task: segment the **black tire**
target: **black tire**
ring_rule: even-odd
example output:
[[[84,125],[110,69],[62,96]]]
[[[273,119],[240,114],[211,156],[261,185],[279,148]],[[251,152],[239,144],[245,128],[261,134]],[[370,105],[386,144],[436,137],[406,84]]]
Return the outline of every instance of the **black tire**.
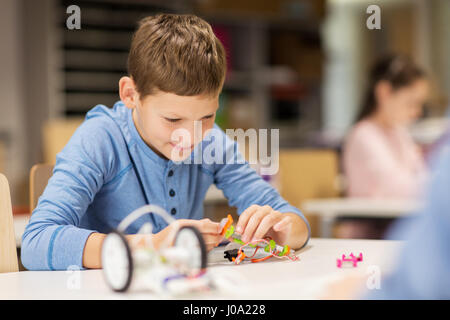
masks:
[[[123,292],[127,291],[130,286],[133,276],[133,272],[134,268],[132,256],[130,247],[124,235],[116,230],[114,230],[108,233],[107,237],[111,235],[117,235],[122,242],[126,252],[126,257],[128,264],[128,271],[125,282],[123,286],[118,288],[113,286],[110,279],[109,279],[105,270],[105,266],[104,262],[106,258],[105,242],[108,238],[105,238],[102,248],[101,258],[102,258],[103,275],[106,282],[111,289],[117,292]]]
[[[200,271],[206,269],[207,265],[207,252],[205,243],[203,238],[201,234],[198,230],[198,229],[192,226],[184,226],[178,230],[177,234],[175,238],[174,244],[176,247],[178,237],[182,230],[187,229],[188,229],[196,236],[200,250],[200,270],[197,271]]]

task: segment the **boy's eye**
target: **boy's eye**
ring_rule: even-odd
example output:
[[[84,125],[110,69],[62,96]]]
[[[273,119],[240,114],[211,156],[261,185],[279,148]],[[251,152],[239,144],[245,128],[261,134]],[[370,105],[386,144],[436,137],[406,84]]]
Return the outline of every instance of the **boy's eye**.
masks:
[[[207,115],[209,116],[206,116],[202,119],[210,119],[214,116],[212,115]]]
[[[164,118],[169,122],[174,123],[179,121],[181,119]]]
[[[171,123],[175,123],[181,120],[182,119],[174,118],[168,118],[164,117],[165,120]],[[205,120],[210,119],[214,117],[214,114],[206,116],[201,120]]]

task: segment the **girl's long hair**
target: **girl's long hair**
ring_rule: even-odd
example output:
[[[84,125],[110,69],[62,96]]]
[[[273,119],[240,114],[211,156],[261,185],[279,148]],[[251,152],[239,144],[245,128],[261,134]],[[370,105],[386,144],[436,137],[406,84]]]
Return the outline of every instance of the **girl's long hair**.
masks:
[[[380,81],[387,81],[394,90],[411,85],[415,81],[426,77],[426,73],[407,56],[390,54],[379,59],[374,65],[370,73],[369,83],[363,100],[362,107],[356,119],[357,122],[371,115],[375,112],[377,105],[375,94],[375,88]]]

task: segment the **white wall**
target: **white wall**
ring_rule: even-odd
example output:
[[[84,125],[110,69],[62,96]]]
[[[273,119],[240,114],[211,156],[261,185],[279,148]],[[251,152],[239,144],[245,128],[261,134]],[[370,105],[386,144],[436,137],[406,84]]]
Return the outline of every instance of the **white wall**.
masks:
[[[10,183],[13,202],[14,204],[20,196],[17,190],[18,185],[23,184],[27,175],[25,171],[26,153],[26,141],[27,131],[25,119],[24,104],[23,50],[22,33],[21,2],[14,0],[2,0],[0,14],[0,126],[1,138],[7,141],[4,142],[6,148],[5,157],[6,162],[5,173]]]
[[[344,1],[331,1],[328,6],[328,16],[323,28],[323,36],[326,55],[325,68],[323,86],[323,130],[335,132],[338,136],[344,134],[347,129],[352,122],[358,109],[361,95],[364,90],[361,71],[363,59],[362,54],[363,33],[365,26],[361,22],[359,13],[361,5],[350,2]]]
[[[10,183],[13,205],[28,205],[28,197],[29,171],[32,165],[42,160],[41,127],[44,122],[51,117],[56,117],[60,115],[62,106],[59,87],[63,84],[59,75],[60,57],[58,51],[55,17],[59,14],[65,16],[65,11],[55,12],[56,0],[1,0],[0,21],[0,138],[5,146],[5,173]]]
[[[28,146],[27,151],[27,164],[30,168],[34,164],[42,161],[41,127],[47,119],[58,117],[63,113],[63,103],[62,90],[64,86],[64,79],[60,71],[62,63],[62,51],[58,49],[61,35],[57,33],[57,23],[63,20],[66,15],[64,8],[57,6],[57,1],[53,0],[22,0],[23,4],[23,44],[26,54],[23,61],[24,66],[25,102]]]

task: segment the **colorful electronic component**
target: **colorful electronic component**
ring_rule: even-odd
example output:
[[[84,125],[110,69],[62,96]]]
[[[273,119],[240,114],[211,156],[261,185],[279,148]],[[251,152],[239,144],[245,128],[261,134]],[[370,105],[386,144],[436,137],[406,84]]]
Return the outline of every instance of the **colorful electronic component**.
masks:
[[[245,242],[241,240],[240,235],[235,233],[234,230],[233,220],[230,214],[226,218],[222,219],[221,223],[222,230],[221,232],[222,236],[231,242],[234,242],[240,245],[239,249],[225,251],[225,257],[236,264],[242,262],[245,258],[249,258],[252,263],[266,260],[272,257],[281,258],[287,258],[290,260],[295,261],[299,259],[290,248],[288,245],[282,246],[277,245],[274,240],[269,238],[256,240],[245,243]],[[263,249],[267,255],[259,259],[254,258],[259,249]],[[243,250],[247,246],[255,249],[254,253],[250,256],[246,255]]]
[[[234,261],[234,259],[238,256],[239,250],[240,249],[230,249],[232,250],[228,250],[224,251],[224,258],[228,259],[230,261]]]

